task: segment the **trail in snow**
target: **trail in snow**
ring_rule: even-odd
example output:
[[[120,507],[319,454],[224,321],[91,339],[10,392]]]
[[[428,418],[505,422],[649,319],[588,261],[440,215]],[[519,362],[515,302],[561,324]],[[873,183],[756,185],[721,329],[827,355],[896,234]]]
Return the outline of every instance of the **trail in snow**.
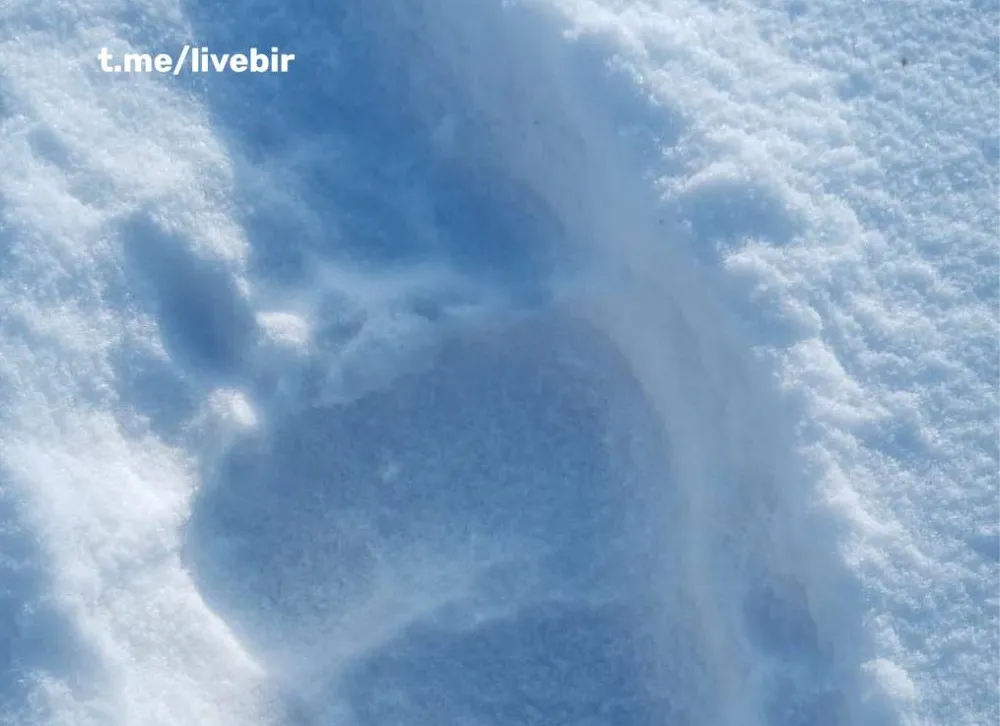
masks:
[[[0,638],[0,721],[15,724],[652,724],[977,724],[996,718],[997,436],[995,9],[942,4],[917,17],[907,8],[801,4],[403,1],[318,7],[304,0],[251,2],[238,10],[205,2],[130,4],[94,0],[84,16],[68,7],[15,1],[0,11]],[[97,48],[145,50],[182,43],[295,48],[298,67],[288,76],[117,78],[97,73]]]

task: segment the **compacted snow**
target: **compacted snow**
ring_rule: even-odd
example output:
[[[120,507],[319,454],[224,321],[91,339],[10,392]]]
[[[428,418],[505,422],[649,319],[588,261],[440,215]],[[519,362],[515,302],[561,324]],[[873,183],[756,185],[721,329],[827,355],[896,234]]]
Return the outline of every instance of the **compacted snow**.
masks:
[[[186,726],[875,726],[995,724],[998,714],[998,10],[994,2],[502,0],[252,1],[7,0],[0,7],[0,723],[13,725]],[[222,53],[274,47],[297,54],[288,74],[102,74],[98,51],[176,53],[186,42]]]

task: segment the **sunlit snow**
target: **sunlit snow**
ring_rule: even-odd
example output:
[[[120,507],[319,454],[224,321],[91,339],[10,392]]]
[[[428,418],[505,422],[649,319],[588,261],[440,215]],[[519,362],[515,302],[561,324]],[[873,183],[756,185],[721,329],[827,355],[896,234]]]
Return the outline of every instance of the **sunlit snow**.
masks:
[[[998,215],[1000,12],[994,2],[933,0],[924,3],[778,0],[249,0],[240,4],[205,0],[0,1],[0,723],[12,726],[973,726],[998,721],[998,613]],[[288,74],[102,74],[97,52],[176,52],[185,42],[229,53],[276,46],[297,56]]]

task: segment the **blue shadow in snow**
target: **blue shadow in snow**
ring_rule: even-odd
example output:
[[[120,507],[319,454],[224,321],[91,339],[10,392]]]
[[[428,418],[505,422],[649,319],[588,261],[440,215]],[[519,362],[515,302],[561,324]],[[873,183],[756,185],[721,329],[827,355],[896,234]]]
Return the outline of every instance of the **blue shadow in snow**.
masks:
[[[126,337],[111,355],[119,395],[123,403],[122,422],[148,421],[149,427],[168,442],[180,442],[184,425],[196,411],[200,397],[209,386],[232,385],[243,381],[245,357],[256,341],[256,324],[249,303],[236,288],[233,274],[215,262],[198,258],[190,241],[163,228],[149,211],[141,210],[124,220],[116,229],[123,251],[123,269],[106,271],[106,300],[119,309],[138,308],[149,312],[156,324],[167,357],[137,341]]]
[[[615,546],[631,496],[625,479],[611,466],[605,450],[602,390],[596,379],[565,360],[566,353],[600,361],[600,346],[566,342],[567,331],[538,321],[511,329],[461,334],[442,345],[434,370],[402,377],[390,387],[338,408],[308,409],[275,424],[266,441],[250,441],[235,449],[195,503],[187,538],[187,562],[204,597],[252,649],[279,663],[304,658],[330,624],[357,618],[379,564],[400,559],[418,580],[437,577],[442,564],[408,559],[416,552],[446,552],[449,563],[461,563],[474,543],[527,546],[529,565],[474,571],[478,595],[472,601],[450,601],[444,593],[429,613],[409,615],[386,643],[375,642],[336,666],[341,681],[328,693],[343,690],[361,723],[457,723],[463,716],[481,724],[568,723],[601,712],[619,726],[653,725],[664,705],[643,690],[641,649],[625,615],[598,601],[627,601],[630,588],[642,587],[618,570],[623,553]],[[416,586],[398,573],[400,612]],[[386,706],[385,689],[409,694],[404,702]],[[506,615],[457,629],[497,607]],[[621,371],[611,362],[598,371]],[[561,604],[542,605],[555,596]]]
[[[128,220],[120,230],[127,268],[132,280],[132,289],[155,313],[165,343],[176,360],[187,367],[218,378],[232,376],[241,368],[245,352],[252,344],[255,328],[252,311],[235,287],[232,274],[195,257],[190,244],[160,228],[149,215],[140,213]]]
[[[533,608],[512,619],[491,622],[470,633],[455,633],[443,628],[415,628],[406,637],[375,654],[347,678],[343,688],[353,702],[359,726],[380,726],[389,723],[418,725],[429,723],[501,725],[512,724],[614,724],[618,726],[662,726],[664,713],[642,687],[642,674],[636,663],[642,659],[635,635],[623,626],[624,618],[614,611],[561,605]]]
[[[517,303],[531,306],[545,298],[546,280],[552,269],[551,249],[563,230],[554,215],[522,184],[495,169],[486,170],[440,157],[411,103],[407,69],[373,49],[378,43],[367,20],[347,3],[320,4],[304,0],[283,3],[253,2],[236,16],[229,5],[191,0],[187,9],[203,42],[215,49],[277,48],[297,54],[288,74],[213,74],[201,85],[219,135],[228,143],[239,168],[237,199],[251,245],[255,273],[262,279],[292,285],[302,280],[315,257],[381,269],[431,261],[449,264],[511,297]]]
[[[585,602],[614,579],[614,557],[606,545],[617,533],[626,499],[601,455],[599,416],[574,386],[569,369],[554,364],[543,333],[533,342],[506,334],[497,342],[454,339],[442,350],[435,372],[400,379],[387,389],[340,408],[306,409],[274,423],[266,438],[237,446],[195,502],[186,553],[202,593],[253,650],[295,658],[315,644],[318,623],[342,621],[361,604],[379,563],[432,538],[445,552],[472,538],[541,542],[537,558],[549,588],[571,587],[583,602],[541,611],[524,584],[509,586],[515,614],[462,631],[419,620],[352,658],[344,676],[355,716],[365,724],[440,721],[566,723],[606,709],[613,724],[637,726],[668,712],[664,702],[642,694],[624,620]],[[216,50],[277,45],[298,55],[289,75],[214,75],[200,83],[219,134],[228,143],[239,172],[237,196],[258,280],[293,286],[305,279],[315,258],[382,269],[430,261],[447,263],[525,303],[544,300],[554,242],[562,235],[558,219],[521,185],[499,171],[439,156],[412,106],[409,69],[400,66],[406,54],[379,54],[383,42],[350,3],[256,0],[234,12],[220,3],[191,0],[186,4],[199,38]],[[784,726],[840,723],[835,695],[825,695],[826,670],[808,605],[790,589],[768,582],[745,602],[745,624],[760,653],[802,676],[769,703],[770,721]],[[681,195],[663,214],[688,223],[693,251],[715,267],[714,249],[754,237],[781,246],[803,230],[777,190],[760,181],[720,178]],[[609,81],[603,89],[616,103],[608,118],[639,117],[623,137],[629,152],[675,141],[682,127],[666,108],[646,116],[633,96]],[[799,335],[796,325],[756,321],[760,339]],[[592,48],[584,48],[579,70],[600,66]],[[573,680],[554,667],[559,660],[576,664]],[[559,695],[565,684],[576,684],[577,701]],[[647,128],[653,118],[666,121],[663,134]],[[226,351],[222,343],[195,348]]]
[[[15,232],[7,210],[7,206],[2,196],[0,196],[0,270],[10,269],[9,262],[11,258]]]

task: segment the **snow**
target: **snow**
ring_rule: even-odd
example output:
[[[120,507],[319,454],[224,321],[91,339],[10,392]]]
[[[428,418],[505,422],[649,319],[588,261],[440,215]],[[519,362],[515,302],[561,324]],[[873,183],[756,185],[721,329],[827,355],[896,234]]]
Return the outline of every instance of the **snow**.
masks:
[[[723,724],[746,726],[983,724],[997,721],[998,637],[998,148],[998,9],[990,3],[541,0],[389,0],[318,7],[304,0],[243,3],[10,0],[0,11],[0,724],[138,725]],[[98,50],[172,51],[187,41],[225,52],[277,45],[297,56],[289,75],[118,76],[99,73]]]

